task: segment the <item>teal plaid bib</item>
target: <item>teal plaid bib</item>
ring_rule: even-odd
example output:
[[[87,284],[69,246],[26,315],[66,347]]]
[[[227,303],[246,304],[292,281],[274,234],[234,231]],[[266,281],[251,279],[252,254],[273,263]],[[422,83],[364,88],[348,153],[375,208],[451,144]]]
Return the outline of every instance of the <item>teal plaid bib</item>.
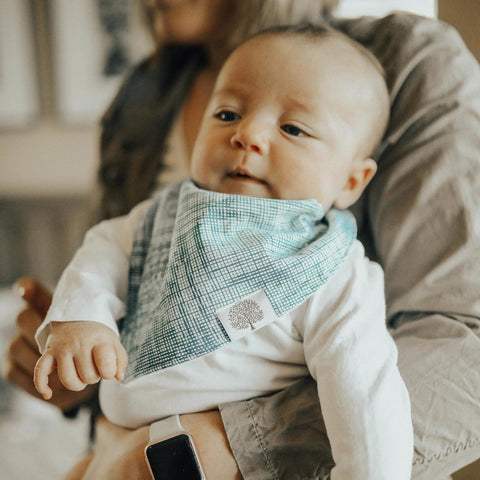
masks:
[[[136,231],[130,263],[127,314],[122,323],[121,338],[129,356],[126,381],[163,369],[186,362],[210,353],[236,339],[259,328],[293,309],[315,292],[334,274],[349,252],[356,236],[355,221],[350,213],[331,209],[325,216],[320,204],[314,200],[276,200],[224,194],[198,189],[190,179],[164,189],[155,198]]]

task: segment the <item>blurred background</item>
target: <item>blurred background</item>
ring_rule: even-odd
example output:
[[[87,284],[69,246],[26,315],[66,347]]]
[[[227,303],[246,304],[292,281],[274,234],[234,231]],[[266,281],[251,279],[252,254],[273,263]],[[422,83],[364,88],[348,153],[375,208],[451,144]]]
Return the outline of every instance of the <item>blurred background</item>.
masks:
[[[20,275],[34,275],[52,287],[81,240],[90,218],[90,208],[95,202],[95,175],[98,159],[98,122],[114,95],[123,77],[135,62],[152,50],[152,44],[143,22],[139,7],[135,0],[0,0],[0,359],[3,359],[13,329],[15,317],[23,303],[12,294],[11,285]],[[87,445],[88,419],[83,414],[74,421],[64,420],[57,411],[7,385],[0,376],[0,480],[28,478],[56,480],[84,452]],[[403,10],[443,19],[457,27],[472,51],[480,58],[480,0],[425,0],[342,0],[337,12],[337,16],[383,15],[393,10]]]

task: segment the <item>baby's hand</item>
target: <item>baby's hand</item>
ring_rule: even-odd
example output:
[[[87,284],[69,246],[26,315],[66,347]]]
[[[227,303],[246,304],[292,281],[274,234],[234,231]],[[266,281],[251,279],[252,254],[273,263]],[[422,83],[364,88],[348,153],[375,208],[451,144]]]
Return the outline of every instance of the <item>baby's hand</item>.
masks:
[[[72,322],[52,322],[50,332],[46,344],[46,350],[36,364],[34,372],[34,383],[37,390],[46,400],[50,399],[53,393],[48,384],[48,376],[57,368],[59,377],[63,385],[68,389],[74,391],[81,391],[89,384],[97,383],[101,378],[106,379],[115,378],[120,381],[124,379],[124,374],[127,363],[127,354],[118,337],[110,328],[97,322],[83,321],[76,321]]]

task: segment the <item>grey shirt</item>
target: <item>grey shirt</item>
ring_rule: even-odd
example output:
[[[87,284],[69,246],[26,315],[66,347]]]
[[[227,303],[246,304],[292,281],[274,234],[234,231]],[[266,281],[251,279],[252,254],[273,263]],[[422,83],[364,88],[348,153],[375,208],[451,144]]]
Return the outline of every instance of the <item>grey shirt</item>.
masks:
[[[385,271],[388,321],[399,351],[399,368],[410,393],[415,434],[415,447],[412,479],[438,480],[480,457],[480,320],[480,67],[454,29],[440,22],[406,14],[396,14],[381,19],[365,18],[337,22],[337,26],[375,53],[385,68],[391,103],[391,121],[386,135],[377,153],[378,172],[354,209],[360,228],[360,236],[370,255],[381,263]],[[328,479],[333,466],[327,434],[311,380],[307,380],[270,397],[220,406],[231,446],[244,477],[248,479]]]

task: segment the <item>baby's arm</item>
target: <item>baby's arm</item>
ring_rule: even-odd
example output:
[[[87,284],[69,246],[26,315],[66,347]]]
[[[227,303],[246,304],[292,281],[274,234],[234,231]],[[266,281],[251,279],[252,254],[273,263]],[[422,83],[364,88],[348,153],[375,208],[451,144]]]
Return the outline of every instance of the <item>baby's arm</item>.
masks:
[[[124,351],[119,342],[116,321],[125,315],[127,285],[129,262],[134,233],[141,217],[150,203],[144,202],[135,208],[129,215],[102,222],[89,230],[82,245],[62,275],[55,291],[51,305],[45,320],[37,331],[35,337],[40,351],[43,355],[37,365],[35,375],[35,387],[47,399],[53,394],[48,386],[48,376],[56,367],[64,387],[75,391],[83,389],[87,383],[96,383],[101,377],[106,378],[122,375],[116,368],[111,374],[113,367],[105,367],[102,359],[99,366],[95,364],[97,353],[105,351],[104,344],[110,345],[108,351],[114,351],[121,364]],[[71,319],[82,320],[77,322]]]
[[[410,480],[413,451],[413,431],[408,393],[397,367],[397,350],[385,324],[385,309],[381,268],[363,258],[360,244],[356,243],[355,250],[332,279],[323,296],[317,294],[310,299],[303,324],[299,325],[304,341],[305,355],[310,372],[317,382],[320,403],[335,465],[331,473],[331,480],[355,480],[362,478],[373,480]]]
[[[127,361],[127,353],[121,344],[118,336],[113,330],[106,326],[95,322],[83,321],[74,321],[72,322],[52,322],[45,346],[45,351],[37,363],[34,372],[34,383],[37,390],[46,400],[50,399],[53,393],[48,384],[48,377],[56,368],[62,384],[69,390],[80,391],[89,384],[97,383],[101,378],[123,380]]]
[[[56,287],[50,308],[44,321],[36,333],[36,338],[41,354],[43,352],[51,323],[75,320],[88,321],[95,321],[108,326],[115,331],[116,327],[116,321],[125,315],[129,261],[134,235],[138,221],[139,214],[143,211],[140,205],[127,216],[101,222],[88,231],[82,244],[63,273]]]

